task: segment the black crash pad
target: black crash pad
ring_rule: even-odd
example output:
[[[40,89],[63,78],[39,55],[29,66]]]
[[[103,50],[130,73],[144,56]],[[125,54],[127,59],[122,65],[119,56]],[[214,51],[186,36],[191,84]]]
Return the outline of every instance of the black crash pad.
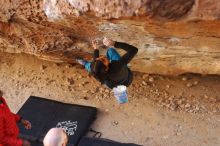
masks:
[[[121,143],[106,139],[99,138],[95,138],[83,137],[80,141],[78,146],[141,146],[139,145],[138,145],[130,143]]]
[[[43,146],[43,143],[41,142],[33,141],[29,141],[31,144],[31,146]]]
[[[25,103],[19,111],[18,114],[22,116],[25,119],[29,120],[32,124],[32,129],[30,130],[25,130],[23,126],[19,124],[20,132],[20,136],[21,138],[25,138],[31,141],[38,141],[42,142],[42,141],[48,130],[54,127],[61,127],[66,130],[69,136],[69,144],[75,146],[79,141],[81,137],[85,135],[89,128],[92,122],[96,119],[97,109],[94,107],[85,106],[72,104],[68,104],[42,98],[31,96]]]

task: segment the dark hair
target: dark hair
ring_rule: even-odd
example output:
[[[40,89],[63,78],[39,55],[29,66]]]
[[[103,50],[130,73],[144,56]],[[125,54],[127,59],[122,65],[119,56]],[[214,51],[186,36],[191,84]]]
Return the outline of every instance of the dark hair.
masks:
[[[95,60],[97,61],[92,62],[91,69],[91,74],[98,80],[102,83],[104,83],[105,79],[107,78],[107,74],[106,67],[103,63],[103,62],[99,60]]]

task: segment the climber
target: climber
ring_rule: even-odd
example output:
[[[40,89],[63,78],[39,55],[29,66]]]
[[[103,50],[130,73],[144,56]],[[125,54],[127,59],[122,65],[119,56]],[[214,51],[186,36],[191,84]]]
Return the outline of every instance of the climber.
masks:
[[[30,146],[30,144],[28,141],[18,138],[19,132],[19,130],[16,124],[20,122],[22,124],[23,124],[26,129],[31,129],[31,124],[29,121],[22,119],[22,117],[18,115],[11,113],[11,112],[5,100],[2,96],[3,96],[3,93],[0,89],[0,145],[7,146]]]
[[[81,59],[77,59],[77,62],[82,65],[84,65],[86,70],[99,81],[103,84],[107,85],[109,88],[113,88],[119,86],[117,85],[122,85],[129,86],[131,83],[133,79],[133,75],[131,71],[128,67],[127,65],[137,53],[138,49],[135,47],[126,43],[114,41],[105,37],[103,40],[103,44],[109,48],[107,51],[106,56],[99,56],[99,52],[98,45],[96,41],[92,41],[92,43],[94,50],[93,61],[91,62]],[[112,47],[120,48],[126,51],[126,52],[127,53],[122,56],[118,55],[120,54]]]

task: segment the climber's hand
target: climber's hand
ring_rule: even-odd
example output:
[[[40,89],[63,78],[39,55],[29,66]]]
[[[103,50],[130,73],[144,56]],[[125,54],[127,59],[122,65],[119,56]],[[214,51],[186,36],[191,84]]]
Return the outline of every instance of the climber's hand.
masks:
[[[98,42],[95,40],[92,41],[92,45],[95,51],[96,50],[98,49]]]
[[[115,41],[112,40],[106,37],[104,37],[103,42],[104,45],[108,47],[114,47]]]

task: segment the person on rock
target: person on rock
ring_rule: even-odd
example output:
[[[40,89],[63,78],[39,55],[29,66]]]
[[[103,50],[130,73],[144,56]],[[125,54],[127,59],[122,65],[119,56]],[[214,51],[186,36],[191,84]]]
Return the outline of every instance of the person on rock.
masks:
[[[3,96],[3,93],[0,89],[0,145],[5,146],[30,146],[30,144],[28,141],[20,139],[18,136],[19,134],[19,130],[16,124],[20,122],[21,123],[23,124],[26,129],[31,129],[31,124],[29,121],[22,119],[22,117],[11,112],[5,100],[2,96]]]
[[[91,62],[81,59],[77,59],[77,62],[85,67],[86,70],[99,81],[103,84],[107,85],[111,89],[118,86],[119,85],[123,85],[128,86],[132,83],[133,77],[133,75],[131,71],[128,67],[127,65],[133,58],[137,53],[138,49],[135,47],[126,43],[121,42],[117,42],[105,37],[103,40],[103,44],[108,47],[107,51],[106,56],[100,56],[99,54],[99,50],[98,45],[96,41],[93,41],[92,43],[94,50],[93,61]],[[126,51],[126,53],[122,56],[120,56],[118,52],[113,48],[120,48]]]

